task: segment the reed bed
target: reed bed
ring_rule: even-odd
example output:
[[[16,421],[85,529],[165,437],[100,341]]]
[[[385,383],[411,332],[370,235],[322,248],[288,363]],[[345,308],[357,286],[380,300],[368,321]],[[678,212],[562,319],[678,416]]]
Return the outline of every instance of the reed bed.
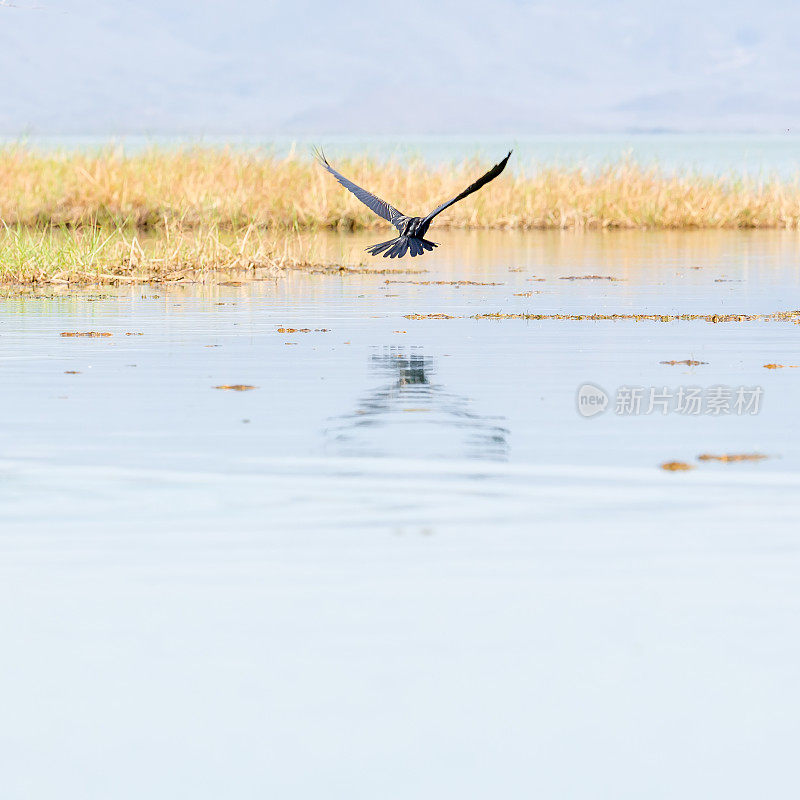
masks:
[[[152,150],[131,156],[110,148],[98,153],[41,153],[19,146],[0,148],[0,218],[6,225],[38,229],[46,227],[110,227],[136,231],[191,230],[210,226],[223,231],[241,232],[250,228],[280,230],[327,228],[362,229],[386,226],[309,159],[267,157],[254,152],[210,149]],[[435,223],[458,228],[578,229],[723,228],[798,228],[800,224],[800,182],[668,174],[623,160],[594,171],[578,168],[532,168],[507,173],[471,198],[448,209]],[[405,164],[331,159],[347,175],[407,213],[419,213],[458,193],[488,165],[474,161],[434,168],[418,163]]]
[[[34,228],[19,226],[0,228],[0,285],[73,284],[99,283],[104,284],[199,281],[224,276],[239,278],[278,278],[288,269],[309,269],[325,262],[316,255],[313,243],[303,242],[296,236],[284,233],[276,237],[252,228],[232,234],[212,226],[200,227],[188,232],[166,228],[153,235],[117,228],[110,229],[89,225],[78,228]]]
[[[151,150],[130,155],[112,147],[95,153],[34,151],[23,146],[0,147],[0,284],[15,284],[171,280],[208,271],[234,270],[277,275],[286,269],[325,265],[301,232],[335,228],[349,230],[388,227],[309,158],[279,158],[228,149]],[[775,179],[751,180],[737,178],[670,174],[623,160],[600,169],[535,168],[510,170],[473,196],[442,213],[435,225],[463,228],[537,229],[724,229],[800,227],[800,182]],[[489,166],[476,160],[434,168],[421,164],[332,159],[346,175],[408,213],[420,213],[458,193]]]

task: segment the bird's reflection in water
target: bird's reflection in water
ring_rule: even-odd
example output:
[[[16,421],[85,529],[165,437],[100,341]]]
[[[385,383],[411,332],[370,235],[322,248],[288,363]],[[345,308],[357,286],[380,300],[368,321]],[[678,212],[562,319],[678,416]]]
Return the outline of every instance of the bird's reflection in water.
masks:
[[[384,347],[370,356],[370,366],[384,377],[384,381],[362,397],[354,413],[331,419],[331,425],[327,432],[331,449],[342,455],[372,456],[506,459],[508,454],[507,431],[502,425],[503,418],[485,416],[474,412],[471,399],[447,391],[445,387],[435,381],[435,363],[418,348]]]

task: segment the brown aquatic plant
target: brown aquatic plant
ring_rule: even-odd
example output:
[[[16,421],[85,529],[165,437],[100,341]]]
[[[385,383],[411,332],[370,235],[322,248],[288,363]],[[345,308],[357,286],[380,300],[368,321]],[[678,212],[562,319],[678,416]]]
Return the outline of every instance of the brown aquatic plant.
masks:
[[[605,280],[613,282],[623,281],[624,279],[610,276],[590,275],[584,275],[582,276],[563,276],[558,279],[563,280],[567,280],[571,281],[580,280]]]
[[[427,286],[431,285],[472,286],[497,286],[506,285],[500,282],[483,282],[468,280],[445,280],[429,281],[407,280],[385,280],[384,284],[410,284]]]
[[[413,314],[405,315],[406,319],[416,320],[433,319],[453,319],[456,317],[442,313],[432,313],[430,314]]]
[[[760,453],[750,453],[748,454],[725,454],[721,455],[707,454],[702,454],[696,457],[700,461],[736,462],[749,461],[760,461],[768,458],[768,456]]]
[[[694,469],[692,465],[685,462],[677,461],[668,461],[670,462],[665,462],[660,465],[660,468],[667,471],[686,471]]]

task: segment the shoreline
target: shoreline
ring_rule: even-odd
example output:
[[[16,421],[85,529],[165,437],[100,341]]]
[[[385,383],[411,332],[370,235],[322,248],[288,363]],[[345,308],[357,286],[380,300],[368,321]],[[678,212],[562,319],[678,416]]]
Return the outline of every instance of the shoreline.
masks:
[[[234,234],[211,228],[143,234],[123,229],[38,229],[0,227],[0,290],[35,287],[160,284],[279,281],[291,273],[344,276],[358,274],[383,275],[411,275],[428,272],[432,265],[459,275],[461,259],[509,259],[508,272],[520,271],[515,248],[524,247],[537,264],[568,253],[588,274],[614,267],[606,258],[611,247],[628,270],[638,242],[648,242],[668,261],[685,270],[701,269],[696,264],[710,258],[722,271],[731,246],[749,252],[754,243],[766,236],[776,257],[787,246],[796,247],[800,231],[781,229],[667,229],[645,230],[617,229],[517,230],[475,229],[458,231],[440,239],[444,246],[432,260],[422,258],[398,260],[368,257],[363,248],[387,231],[264,232],[252,229]]]

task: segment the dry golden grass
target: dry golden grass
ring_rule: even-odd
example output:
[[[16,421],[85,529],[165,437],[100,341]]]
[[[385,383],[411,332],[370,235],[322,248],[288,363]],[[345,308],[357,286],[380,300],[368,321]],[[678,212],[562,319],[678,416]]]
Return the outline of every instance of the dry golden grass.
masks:
[[[102,281],[179,280],[205,272],[232,270],[277,274],[286,267],[318,266],[326,261],[310,245],[301,243],[298,232],[331,228],[388,228],[311,159],[265,157],[254,152],[211,149],[153,150],[133,155],[109,148],[98,153],[41,153],[16,145],[0,149],[0,284],[18,284]],[[473,196],[445,211],[435,224],[449,227],[527,229],[800,228],[800,186],[797,182],[759,181],[668,175],[623,161],[599,171],[556,168],[505,174]],[[460,191],[488,166],[474,161],[436,168],[359,160],[333,160],[344,173],[406,212],[419,214]]]
[[[189,230],[205,226],[237,232],[252,226],[261,229],[305,229],[319,227],[369,228],[386,226],[309,159],[276,159],[252,153],[209,149],[155,150],[128,156],[112,148],[97,154],[39,153],[17,146],[0,149],[0,217],[9,226],[121,227],[137,230]],[[464,228],[797,228],[800,224],[800,185],[796,182],[747,180],[669,175],[622,160],[599,171],[552,168],[514,174],[510,171],[471,198],[448,209],[436,223]],[[475,161],[432,169],[419,163],[404,165],[332,159],[343,172],[407,213],[421,213],[461,190],[487,166]]]

